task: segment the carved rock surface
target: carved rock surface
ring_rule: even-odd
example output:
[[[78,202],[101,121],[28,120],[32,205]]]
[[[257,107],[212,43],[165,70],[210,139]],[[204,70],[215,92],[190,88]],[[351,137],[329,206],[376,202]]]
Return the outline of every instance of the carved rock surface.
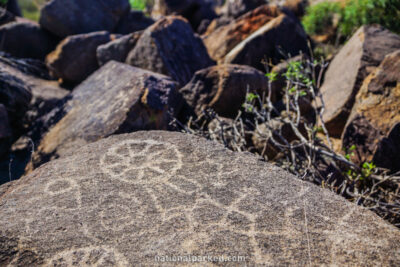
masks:
[[[56,35],[63,38],[67,36],[98,31],[113,31],[122,16],[126,14],[130,9],[130,5],[128,0],[50,0],[42,7],[39,22],[41,26]]]
[[[386,166],[398,165],[396,168],[400,169],[400,163],[394,164],[395,154],[391,153],[385,156],[384,153],[380,153],[380,156],[376,155],[376,150],[383,138],[387,138],[394,126],[400,122],[400,49],[386,56],[378,68],[371,73],[365,80],[358,94],[351,114],[342,137],[342,142],[343,148],[348,148],[355,144],[356,152],[354,156],[353,161],[360,163],[373,160],[382,163]],[[400,155],[400,151],[397,149],[398,158]],[[384,156],[386,160],[378,158]],[[396,152],[395,146],[391,149]],[[393,164],[389,163],[393,161]]]
[[[203,36],[203,40],[211,57],[216,61],[220,61],[237,45],[268,22],[282,14],[276,5],[264,5],[247,13],[228,24],[220,27],[213,31]],[[211,31],[211,27],[215,27],[215,24],[208,27]]]
[[[131,65],[167,75],[183,85],[189,82],[195,72],[199,70],[215,64],[210,58],[206,49],[202,41],[193,31],[188,23],[182,17],[169,16],[158,21],[150,27],[146,29],[138,41],[135,47],[129,54],[126,62]]]
[[[331,135],[336,137],[340,137],[354,104],[355,98],[364,80],[371,72],[376,67],[380,64],[386,55],[400,49],[400,36],[389,31],[380,26],[364,26],[359,29],[334,58],[327,69],[321,91],[325,101],[325,110],[323,117],[327,128]]]
[[[68,37],[61,42],[53,52],[46,57],[46,64],[50,71],[53,77],[62,79],[64,82],[73,83],[79,83],[85,79],[99,67],[96,55],[97,47],[101,45],[109,42],[115,38],[114,35],[104,32],[97,32],[86,34],[80,34]]]
[[[181,104],[181,97],[177,90],[177,84],[168,77],[120,63],[112,61],[105,65],[74,89],[67,102],[61,107],[54,110],[44,119],[51,122],[49,131],[44,136],[34,156],[33,166],[39,165],[52,157],[56,157],[64,155],[68,152],[74,153],[81,145],[96,141],[113,134],[152,129],[168,129],[171,116],[178,112]],[[37,122],[45,124],[47,122]]]
[[[72,155],[50,162],[17,181],[0,187],[0,265],[19,265],[22,261],[24,266],[53,265],[147,266],[164,264],[162,257],[178,255],[243,256],[246,260],[234,264],[282,266],[280,265],[349,265],[353,266],[400,265],[400,231],[371,212],[356,205],[329,191],[302,181],[283,170],[261,161],[251,154],[230,152],[221,145],[193,136],[175,132],[147,131],[114,136],[80,148]],[[209,266],[219,263],[207,262]]]
[[[226,64],[211,67],[198,71],[187,85],[180,90],[187,103],[194,111],[199,116],[205,108],[212,108],[215,112],[221,116],[230,117],[236,117],[238,111],[246,99],[247,90],[261,95],[267,90],[268,84],[268,80],[263,73],[249,66],[234,65]]]
[[[307,37],[301,25],[297,20],[290,16],[282,14],[269,22],[260,28],[240,43],[225,56],[225,63],[249,65],[261,70],[265,69],[263,61],[271,62],[275,64],[279,62],[281,59],[293,57],[301,53],[301,52],[307,54],[309,50],[307,42]]]
[[[129,53],[135,46],[142,33],[143,32],[137,32],[125,35],[110,42],[102,45],[98,46],[96,52],[98,64],[101,66],[112,60],[119,62],[125,62],[126,59]]]
[[[24,58],[31,58],[43,60],[47,54],[53,50],[56,47],[58,39],[42,28],[36,23],[25,20],[23,21],[11,22],[0,27],[0,50],[9,54],[15,57]]]

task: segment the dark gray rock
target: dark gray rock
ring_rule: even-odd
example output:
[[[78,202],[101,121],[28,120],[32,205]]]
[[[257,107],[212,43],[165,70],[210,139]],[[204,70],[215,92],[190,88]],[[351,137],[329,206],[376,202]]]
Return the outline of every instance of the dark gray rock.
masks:
[[[360,89],[365,78],[381,63],[385,56],[395,51],[400,49],[400,36],[393,33],[376,24],[372,26],[364,26],[359,29],[333,59],[325,74],[324,82],[321,88],[321,92],[325,101],[325,110],[323,117],[329,132],[332,136],[339,137],[341,136],[354,104],[356,96]]]
[[[36,23],[24,20],[19,22],[11,22],[0,27],[0,51],[6,52],[15,57],[24,58],[31,58],[43,60],[49,52],[50,52],[57,46],[58,39],[45,30],[44,30]]]
[[[11,22],[15,21],[15,15],[9,12],[5,9],[4,8],[0,8],[0,26],[8,23]]]
[[[67,36],[98,31],[113,31],[121,18],[130,10],[130,5],[128,0],[84,0],[51,0],[42,7],[39,22],[41,26],[56,35],[63,38]]]
[[[135,46],[138,40],[142,34],[142,32],[137,32],[123,36],[103,45],[98,46],[96,51],[98,64],[101,66],[112,60],[119,62],[125,62],[127,57],[129,53]]]
[[[168,77],[120,63],[112,61],[105,65],[74,89],[67,102],[61,107],[54,110],[43,119],[52,123],[37,121],[50,128],[43,138],[34,156],[33,166],[38,166],[53,157],[64,155],[68,152],[73,152],[83,144],[93,142],[113,134],[124,133],[141,130],[156,129],[170,129],[169,124],[172,119],[179,111],[182,100],[177,90],[177,84]]]
[[[1,158],[7,153],[9,149],[11,144],[12,132],[8,117],[8,113],[5,106],[2,104],[0,104],[0,158]]]
[[[109,42],[116,37],[105,31],[101,32],[97,32],[86,34],[80,34],[68,37],[61,42],[53,52],[46,57],[46,64],[50,71],[53,77],[61,79],[65,82],[74,84],[79,83],[88,77],[92,73],[99,68],[96,53],[97,47],[101,45]]]
[[[121,34],[130,34],[135,32],[144,30],[155,22],[154,21],[153,19],[145,16],[145,15],[142,11],[132,10],[131,11],[121,18],[121,19],[113,32]]]
[[[18,1],[16,0],[7,0],[7,2],[6,9],[10,12],[16,16],[22,16],[21,10],[18,4]]]
[[[159,131],[146,131],[131,134],[117,135],[83,147],[75,151],[72,155],[52,161],[17,181],[0,187],[0,265],[36,266],[40,265],[83,266],[136,266],[171,265],[164,257],[178,255],[201,255],[217,257],[241,256],[245,258],[230,265],[269,266],[313,266],[344,265],[355,266],[400,266],[400,231],[370,211],[354,204],[327,190],[302,181],[281,169],[273,166],[248,153],[237,153],[226,150],[223,146],[192,135]],[[205,262],[209,266],[219,266],[219,262]]]
[[[215,112],[221,116],[233,118],[237,116],[237,112],[245,101],[247,91],[262,95],[262,93],[267,91],[268,85],[268,80],[263,73],[249,66],[231,65],[227,64],[210,67],[196,72],[191,81],[180,90],[187,103],[194,111],[199,116],[205,108],[212,108]]]
[[[281,59],[289,58],[297,55],[302,52],[307,54],[309,50],[308,45],[307,36],[301,24],[296,20],[289,16],[283,14],[270,21],[240,43],[227,54],[225,58],[225,63],[239,64],[252,66],[258,69],[265,71],[265,68],[263,62],[279,63]]]
[[[22,122],[25,115],[29,108],[31,99],[32,97],[31,88],[25,84],[23,80],[6,71],[2,70],[0,73],[0,104],[4,105],[8,113],[9,123],[10,121],[11,126],[15,132],[21,132],[23,127]]]
[[[45,66],[41,61],[26,59],[17,59],[5,56],[6,55],[0,55],[0,71],[4,76],[6,78],[2,80],[8,85],[15,85],[14,80],[17,80],[21,91],[30,93],[22,94],[26,97],[21,97],[21,100],[25,98],[22,105],[26,108],[22,109],[19,105],[17,110],[22,111],[28,111],[23,122],[29,127],[38,118],[52,110],[60,100],[64,98],[69,92],[59,86],[57,82],[50,79],[49,75]],[[25,116],[21,113],[19,117],[10,116],[16,124],[22,126],[21,118]],[[31,98],[27,96],[31,94]]]
[[[202,41],[192,30],[189,24],[181,17],[170,16],[162,19],[146,29],[138,41],[135,47],[129,54],[126,62],[131,65],[167,75],[183,85],[189,82],[195,72],[199,70],[215,64],[210,58]]]
[[[152,11],[152,17],[158,18],[161,16],[175,15],[179,15],[185,17],[189,22],[192,25],[193,29],[197,29],[200,25],[202,21],[206,19],[209,20],[216,18],[216,14],[214,10],[213,5],[211,1],[203,0],[156,0]]]

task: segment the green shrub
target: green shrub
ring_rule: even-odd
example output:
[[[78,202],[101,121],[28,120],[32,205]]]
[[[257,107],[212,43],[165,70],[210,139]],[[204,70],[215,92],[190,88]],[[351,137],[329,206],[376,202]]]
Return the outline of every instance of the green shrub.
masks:
[[[145,10],[147,5],[147,0],[130,0],[130,2],[132,9],[141,10]]]
[[[400,0],[349,0],[343,5],[339,3],[324,2],[308,7],[302,22],[306,31],[311,35],[324,33],[324,29],[332,25],[333,18],[336,14],[339,17],[338,30],[340,34],[346,37],[354,33],[356,29],[363,25],[376,23],[381,25],[394,32],[400,33]]]
[[[333,18],[335,14],[339,14],[341,11],[340,4],[333,2],[324,2],[314,5],[308,7],[306,11],[306,15],[303,19],[303,25],[307,33],[312,35],[317,34],[323,34],[324,30],[328,27],[332,26]]]
[[[388,29],[400,33],[400,0],[352,0],[347,3],[341,14],[341,18],[339,26],[339,29],[342,34],[346,36],[350,35],[358,28],[363,25],[376,23],[381,25]]]

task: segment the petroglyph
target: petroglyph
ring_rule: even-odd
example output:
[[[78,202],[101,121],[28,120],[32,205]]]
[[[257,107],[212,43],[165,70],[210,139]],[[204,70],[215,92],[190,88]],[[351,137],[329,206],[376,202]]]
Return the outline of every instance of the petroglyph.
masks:
[[[400,264],[400,232],[375,215],[329,192],[302,181],[277,168],[260,161],[252,155],[230,152],[218,145],[195,137],[178,133],[158,132],[139,132],[134,134],[114,136],[82,148],[73,155],[49,163],[14,184],[0,199],[0,235],[13,236],[21,240],[17,246],[12,244],[0,248],[0,256],[13,250],[34,249],[37,256],[43,258],[48,266],[115,266],[154,265],[155,256],[182,255],[245,256],[247,264],[294,265],[339,265],[346,264],[369,265],[377,263]],[[18,262],[19,256],[11,262]]]

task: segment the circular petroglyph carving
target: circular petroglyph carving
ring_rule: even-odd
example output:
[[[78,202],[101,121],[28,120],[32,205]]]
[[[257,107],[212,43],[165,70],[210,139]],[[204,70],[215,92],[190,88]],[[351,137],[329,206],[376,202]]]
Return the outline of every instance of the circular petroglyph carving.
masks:
[[[152,140],[126,140],[110,148],[101,158],[101,170],[113,178],[121,180],[125,182],[137,184],[146,184],[151,183],[154,177],[161,177],[164,181],[176,174],[177,170],[181,169],[182,163],[182,155],[173,144],[159,142]]]

